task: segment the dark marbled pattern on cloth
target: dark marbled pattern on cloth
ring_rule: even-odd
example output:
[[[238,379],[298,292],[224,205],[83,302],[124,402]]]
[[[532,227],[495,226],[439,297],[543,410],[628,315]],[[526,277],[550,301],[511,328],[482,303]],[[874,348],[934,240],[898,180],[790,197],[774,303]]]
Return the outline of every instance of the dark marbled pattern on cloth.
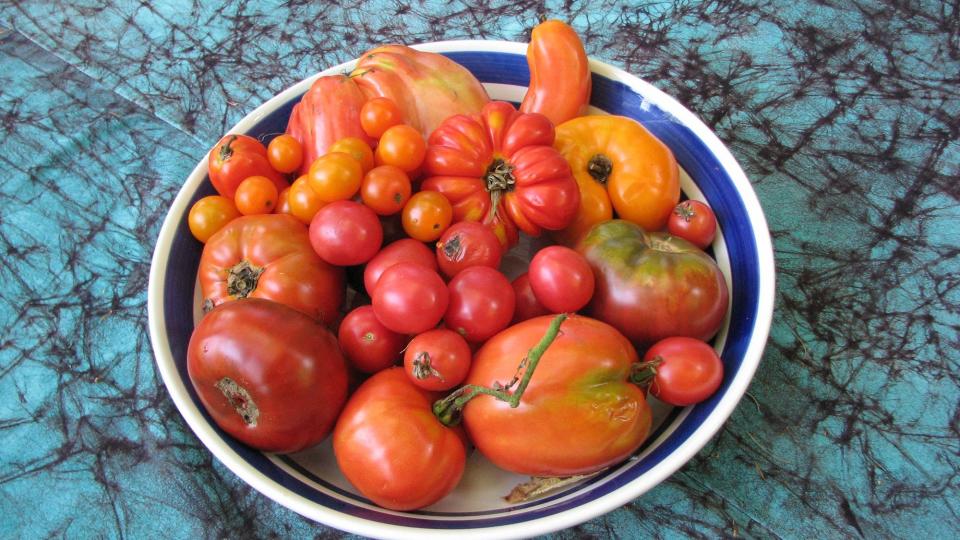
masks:
[[[258,104],[299,79],[388,41],[415,42],[464,38],[524,40],[540,16],[566,18],[582,33],[589,53],[646,79],[695,111],[730,147],[756,188],[774,236],[778,274],[777,310],[768,349],[749,392],[720,434],[677,474],[633,503],[555,537],[595,536],[912,537],[922,534],[960,536],[960,341],[960,295],[956,256],[960,247],[960,6],[955,2],[846,1],[584,2],[490,2],[482,9],[465,2],[259,3],[89,1],[0,3],[0,109],[4,141],[0,156],[6,173],[0,187],[0,438],[0,536],[218,537],[339,536],[339,532],[310,522],[259,495],[213,459],[184,424],[157,375],[146,329],[146,285],[153,245],[167,207],[186,175],[220,134]]]

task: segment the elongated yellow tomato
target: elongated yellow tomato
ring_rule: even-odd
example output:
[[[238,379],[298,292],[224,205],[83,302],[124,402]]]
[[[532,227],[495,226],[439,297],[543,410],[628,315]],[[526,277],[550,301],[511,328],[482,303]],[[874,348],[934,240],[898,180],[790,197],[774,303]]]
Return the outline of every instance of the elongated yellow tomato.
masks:
[[[569,162],[581,192],[581,204],[574,222],[557,236],[562,243],[572,244],[595,224],[611,219],[615,213],[617,217],[637,224],[650,232],[664,228],[672,210],[679,201],[680,194],[678,165],[670,149],[634,119],[621,116],[589,115],[572,119],[557,127],[554,146]]]

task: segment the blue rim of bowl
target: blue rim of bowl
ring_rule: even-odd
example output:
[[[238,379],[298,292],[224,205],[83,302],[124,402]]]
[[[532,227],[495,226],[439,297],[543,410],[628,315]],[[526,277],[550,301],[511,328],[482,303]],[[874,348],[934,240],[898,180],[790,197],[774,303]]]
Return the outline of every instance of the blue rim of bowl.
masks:
[[[573,525],[627,503],[666,478],[697,452],[722,425],[742,395],[759,362],[768,333],[773,301],[773,261],[766,223],[752,188],[732,156],[709,129],[678,103],[646,83],[602,62],[593,61],[593,106],[637,119],[668,145],[717,214],[729,260],[732,282],[730,319],[721,355],[727,372],[720,390],[710,401],[673,413],[655,447],[637,460],[609,470],[581,485],[546,498],[501,510],[473,512],[396,512],[384,510],[311,474],[288,458],[266,455],[238,443],[217,428],[201,406],[186,373],[186,347],[193,327],[195,271],[201,250],[187,229],[184,210],[200,197],[214,193],[206,179],[206,163],[200,162],[182,189],[164,222],[151,269],[149,303],[151,337],[164,382],[191,428],[221,461],[256,489],[305,516],[359,534],[401,537],[454,529],[467,533],[529,536]],[[529,79],[524,43],[467,41],[424,44],[416,48],[440,52],[466,66],[484,83],[525,86]],[[282,131],[290,109],[317,76],[349,70],[350,62],[304,80],[259,107],[230,131],[257,135]],[[167,272],[171,260],[181,272]],[[292,476],[281,463],[304,478]]]

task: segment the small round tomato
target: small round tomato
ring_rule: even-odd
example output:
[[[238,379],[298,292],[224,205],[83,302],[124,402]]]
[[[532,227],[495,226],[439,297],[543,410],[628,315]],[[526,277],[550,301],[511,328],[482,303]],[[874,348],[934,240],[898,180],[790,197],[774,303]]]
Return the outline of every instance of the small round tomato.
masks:
[[[459,433],[441,424],[431,411],[435,395],[414,385],[400,367],[383,370],[367,379],[351,396],[338,421],[333,434],[333,448],[337,463],[346,478],[359,492],[379,506],[395,510],[412,510],[433,504],[448,494],[458,483],[465,469],[466,449]]]
[[[277,171],[283,173],[291,173],[299,169],[302,163],[303,157],[303,151],[300,142],[295,138],[287,134],[282,134],[273,138],[267,146],[267,155],[270,165]]]
[[[401,262],[386,269],[380,277],[372,294],[372,305],[377,318],[388,328],[396,332],[406,334],[417,334],[437,326],[446,312],[449,301],[449,294],[447,286],[437,272],[415,263]]]
[[[415,336],[406,347],[403,357],[404,368],[413,383],[423,389],[434,391],[446,391],[458,386],[466,377],[469,371],[471,359],[471,350],[464,338],[455,332],[447,329],[433,329]]]
[[[411,126],[404,124],[400,124],[389,128],[383,133],[378,143],[375,157],[378,165],[384,164],[393,165],[407,172],[415,171],[422,164],[426,151],[426,142],[420,132]]]
[[[449,282],[450,300],[444,319],[446,326],[461,334],[468,342],[481,343],[508,326],[513,317],[515,308],[515,294],[510,282],[503,274],[496,270],[485,266],[477,266],[464,269]]]
[[[381,224],[375,213],[361,204],[351,201],[337,201],[322,207],[315,215],[310,225],[309,232],[310,241],[314,249],[323,260],[336,266],[350,266],[364,263],[371,259],[381,247],[383,233]]]
[[[328,149],[328,153],[336,152],[340,152],[348,154],[361,164],[362,172],[366,173],[374,167],[374,157],[373,152],[369,144],[365,141],[357,137],[346,137],[338,140]]]
[[[403,122],[403,116],[400,109],[393,100],[385,97],[376,97],[367,101],[360,110],[360,118],[361,126],[365,133],[372,138],[379,139],[386,130]]]
[[[200,198],[191,208],[188,217],[188,224],[191,232],[198,241],[205,243],[215,233],[221,229],[228,223],[241,216],[233,201],[226,197],[217,195]]]
[[[547,315],[551,312],[541,304],[537,299],[530,284],[529,275],[527,272],[515,278],[511,284],[515,292],[516,302],[516,306],[512,323],[517,323],[543,315]]]
[[[477,222],[469,221],[463,221],[454,224],[448,228],[437,243],[437,258],[440,269],[447,278],[452,278],[464,269],[474,266],[486,266],[495,269],[499,267],[502,256],[502,247],[496,235],[487,227]]]
[[[365,373],[373,373],[391,366],[401,358],[403,349],[407,342],[406,336],[392,331],[385,327],[374,315],[372,305],[363,305],[348,313],[340,325],[338,332],[338,338],[341,349],[350,363],[357,369]]]
[[[292,215],[290,208],[289,199],[290,187],[288,187],[279,193],[278,197],[277,204],[274,209],[274,213],[279,214],[287,214]]]
[[[289,213],[302,222],[309,225],[319,209],[325,204],[313,190],[310,186],[308,177],[305,175],[296,179],[289,189],[287,203],[290,209]]]
[[[412,196],[404,207],[402,213],[402,220],[404,231],[412,238],[425,242],[431,242],[437,240],[451,224],[453,210],[451,205],[444,195],[433,191],[420,191]]]
[[[716,218],[711,208],[703,202],[694,200],[687,200],[678,204],[669,217],[667,225],[669,233],[682,238],[702,249],[706,249],[713,241],[716,233],[717,223]]]
[[[360,193],[363,203],[372,209],[378,214],[383,216],[395,214],[401,211],[411,196],[412,188],[410,180],[405,172],[398,168],[390,165],[382,165],[372,169],[365,175],[361,185]]]
[[[320,442],[332,430],[347,396],[347,376],[345,363],[332,333],[319,321],[277,302],[249,298],[220,305],[202,318],[190,338],[187,353],[187,366],[189,377],[203,405],[217,424],[228,433],[244,443],[261,450],[284,453],[299,451]]]
[[[537,252],[531,260],[528,271],[530,284],[537,299],[544,307],[555,313],[572,313],[586,306],[592,298],[595,285],[595,279],[588,261],[581,255],[572,249],[562,246],[549,246]]]
[[[244,215],[267,214],[272,213],[277,203],[279,193],[276,186],[269,178],[262,176],[252,176],[242,181],[236,189],[235,200],[236,207],[240,213]]]
[[[437,262],[432,252],[421,242],[408,238],[402,238],[391,243],[379,251],[366,265],[363,276],[364,287],[368,295],[372,295],[376,285],[382,274],[386,269],[400,262],[411,262],[437,272]]]
[[[223,137],[208,154],[208,172],[210,181],[219,194],[233,199],[238,185],[245,179],[251,176],[266,176],[273,181],[279,192],[288,186],[287,182],[282,175],[273,169],[268,160],[266,147],[258,140],[250,136],[237,134],[228,134]]]
[[[359,189],[363,175],[362,165],[350,155],[342,152],[332,152],[318,158],[310,166],[308,176],[310,186],[321,200],[325,202],[330,202],[349,199],[355,195]]]
[[[649,390],[652,395],[669,404],[680,406],[687,406],[701,402],[713,395],[722,383],[723,375],[723,364],[716,352],[710,345],[698,339],[687,337],[669,337],[657,342],[645,353],[642,364],[638,366],[641,382],[645,379],[649,380]]]

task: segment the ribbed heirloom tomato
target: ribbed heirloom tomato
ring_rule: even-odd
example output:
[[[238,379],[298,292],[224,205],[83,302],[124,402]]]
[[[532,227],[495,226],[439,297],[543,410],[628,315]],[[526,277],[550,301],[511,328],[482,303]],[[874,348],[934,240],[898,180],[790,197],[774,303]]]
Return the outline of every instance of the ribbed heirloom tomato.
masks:
[[[232,221],[208,240],[201,256],[198,273],[203,296],[210,307],[226,302],[248,297],[268,299],[285,304],[325,323],[334,323],[344,295],[345,287],[343,270],[324,263],[311,247],[306,227],[292,216],[283,213],[240,217]]]

